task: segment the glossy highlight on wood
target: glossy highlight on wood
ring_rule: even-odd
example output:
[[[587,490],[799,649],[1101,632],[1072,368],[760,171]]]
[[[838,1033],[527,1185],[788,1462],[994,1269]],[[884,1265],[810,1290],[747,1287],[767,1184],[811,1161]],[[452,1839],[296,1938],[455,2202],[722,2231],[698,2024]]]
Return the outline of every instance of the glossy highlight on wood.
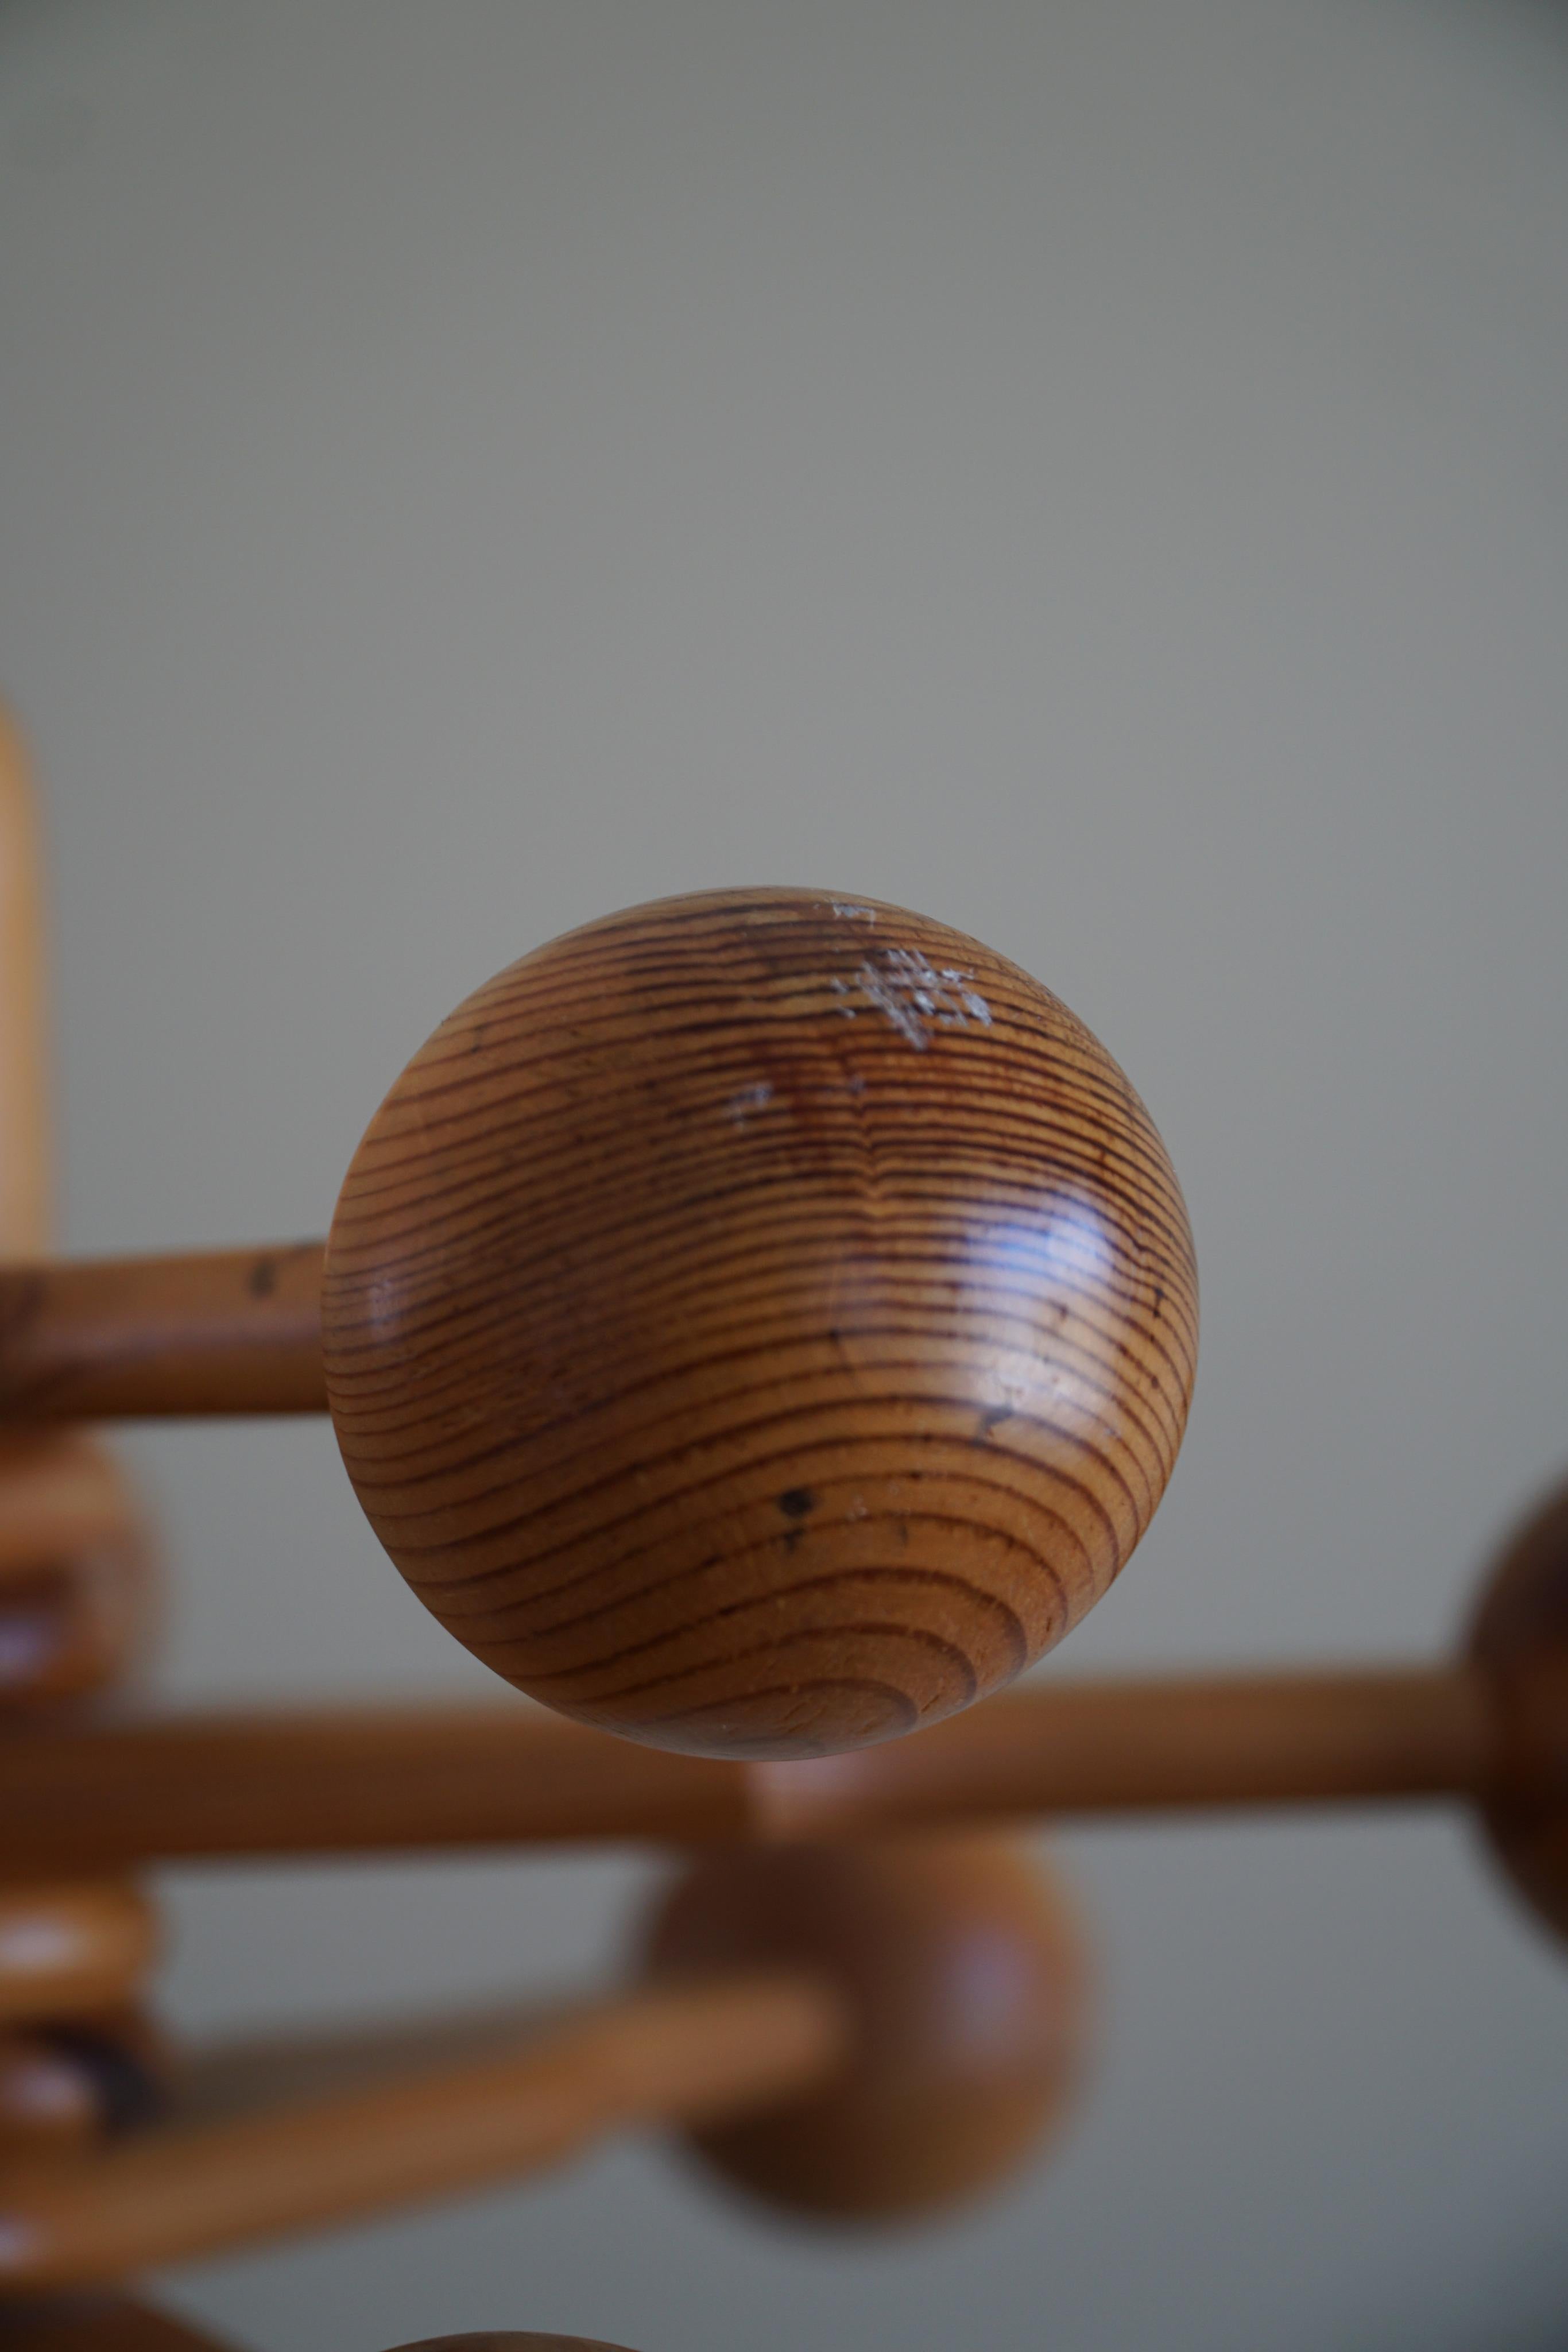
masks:
[[[1055,996],[979,943],[924,918],[872,902],[778,888],[696,895],[610,917],[522,959],[445,1021],[393,1087],[357,1152],[333,1221],[322,1295],[329,1401],[350,1476],[392,1558],[447,1628],[506,1677],[567,1714],[655,1745],[730,1756],[813,1755],[888,1738],[968,1705],[1051,1646],[1106,1589],[1148,1524],[1176,1459],[1195,1374],[1197,1278],[1180,1190],[1149,1118],[1114,1062]]]
[[[883,1841],[836,1849],[805,1846],[722,1852],[699,1863],[666,1895],[645,1941],[645,1969],[678,1982],[763,1965],[819,1973],[839,1988],[855,2021],[843,2065],[824,2083],[696,2129],[690,2137],[705,2161],[747,2192],[800,2215],[845,2222],[891,2221],[968,2201],[1012,2173],[1061,2119],[1082,2070],[1087,2032],[1087,1965],[1073,1910],[1052,1874],[1024,1848],[992,1835]]]
[[[131,1885],[108,1881],[88,1884],[0,1885],[0,2022],[78,2017],[109,2010],[128,2000],[152,1963],[158,1947],[155,1916],[146,1899]]]

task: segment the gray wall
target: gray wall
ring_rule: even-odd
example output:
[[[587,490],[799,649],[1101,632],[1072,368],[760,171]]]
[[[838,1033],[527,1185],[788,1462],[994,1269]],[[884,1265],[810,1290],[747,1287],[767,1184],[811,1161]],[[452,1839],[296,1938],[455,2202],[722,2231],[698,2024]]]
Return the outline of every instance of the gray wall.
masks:
[[[1189,1195],[1205,1279],[1206,1352],[1186,1455],[1145,1549],[1060,1666],[1429,1652],[1449,1641],[1488,1545],[1568,1454],[1564,859],[1568,847],[1568,26],[1546,7],[1352,0],[771,0],[57,2],[0,15],[0,667],[42,756],[56,860],[67,1240],[99,1251],[320,1231],[361,1124],[414,1044],[472,984],[541,937],[622,902],[727,879],[815,880],[929,908],[1035,968],[1105,1036],[1161,1121]],[[171,2279],[176,2302],[280,2352],[355,2352],[460,2326],[564,2326],[664,2352],[914,2347],[1235,2352],[1559,2346],[1568,2326],[1568,1969],[1502,1896],[1458,1819],[1076,1832],[1060,1841],[1104,1956],[1099,2080],[1061,2155],[984,2214],[911,2243],[813,2242],[722,2207],[650,2147],[616,2150],[548,2185]],[[191,2029],[401,2005],[608,1969],[645,1866],[601,1860],[171,1878],[171,2007]],[[164,1686],[180,1696],[483,1686],[379,1559],[321,1428],[243,1426],[135,1436],[175,1560]]]

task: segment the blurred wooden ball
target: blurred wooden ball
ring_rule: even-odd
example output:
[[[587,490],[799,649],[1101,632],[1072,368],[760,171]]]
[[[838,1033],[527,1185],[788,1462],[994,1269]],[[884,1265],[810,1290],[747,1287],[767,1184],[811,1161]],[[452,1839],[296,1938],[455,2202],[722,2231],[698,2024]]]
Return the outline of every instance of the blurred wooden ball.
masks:
[[[625,2352],[625,2347],[613,2347],[596,2339],[569,2338],[557,2335],[505,2332],[471,2334],[437,2339],[425,2339],[415,2345],[396,2347],[396,2352]]]
[[[1545,1776],[1546,1789],[1532,1796],[1501,1793],[1482,1804],[1482,1818],[1492,1849],[1510,1878],[1542,1923],[1560,1937],[1568,1937],[1568,1488],[1567,1485],[1551,1496],[1511,1538],[1493,1570],[1470,1629],[1468,1654],[1490,1676],[1500,1714],[1505,1775],[1537,1787]]]
[[[522,959],[455,1012],[396,1082],[355,1154],[328,1242],[322,1330],[329,1404],[349,1475],[391,1557],[447,1629],[506,1678],[568,1715],[656,1745],[718,1755],[786,1758],[841,1750],[915,1728],[995,1688],[1054,1643],[1107,1588],[1148,1524],[1176,1460],[1195,1375],[1197,1276],[1181,1193],[1155,1129],[1117,1065],[1051,992],[974,940],[914,913],[803,890],[758,889],[674,898],[591,924]]]
[[[814,2219],[850,2222],[891,2221],[968,2201],[1018,2169],[1061,2121],[1082,2068],[1088,2023],[1087,1966],[1074,1914],[1054,1877],[1025,1849],[997,1837],[919,1838],[863,1846],[727,1850],[697,1864],[663,1900],[647,1939],[644,1968],[653,1978],[751,1969],[797,1969],[831,1979],[845,1994],[856,2024],[852,2058],[827,2085],[760,2112],[692,2132],[694,2147],[727,2180],[767,2202]]]

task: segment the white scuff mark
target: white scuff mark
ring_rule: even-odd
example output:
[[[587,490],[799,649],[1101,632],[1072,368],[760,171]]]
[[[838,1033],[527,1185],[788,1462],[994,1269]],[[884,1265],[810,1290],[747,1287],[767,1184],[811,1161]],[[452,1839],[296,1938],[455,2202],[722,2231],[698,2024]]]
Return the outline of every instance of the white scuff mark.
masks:
[[[765,1110],[773,1099],[774,1088],[768,1081],[758,1081],[738,1089],[729,1097],[727,1108],[728,1117],[737,1127],[744,1130],[749,1117]]]
[[[876,914],[873,908],[850,902],[831,902],[832,915],[846,919],[860,920],[874,926]]]
[[[925,1051],[929,1042],[924,1024],[913,1005],[905,1001],[897,976],[883,974],[871,961],[860,965],[856,976],[868,1000],[881,1011],[891,1024],[916,1051]],[[892,950],[889,957],[907,953],[902,950]]]
[[[971,1022],[988,1028],[992,1019],[986,999],[971,985],[972,974],[957,968],[936,968],[917,950],[895,948],[879,950],[858,967],[855,978],[862,993],[915,1050],[925,1051],[930,1042],[927,1023],[946,1029],[966,1029]]]
[[[851,992],[848,983],[835,974],[831,981],[831,987],[840,1001],[833,1009],[848,1019],[853,1020],[856,1016],[854,1005],[845,1001]]]

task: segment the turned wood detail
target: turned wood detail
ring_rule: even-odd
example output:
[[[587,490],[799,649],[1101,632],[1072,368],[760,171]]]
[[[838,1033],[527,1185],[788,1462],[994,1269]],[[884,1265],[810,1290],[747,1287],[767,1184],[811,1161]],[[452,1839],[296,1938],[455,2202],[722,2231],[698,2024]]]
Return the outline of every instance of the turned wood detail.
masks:
[[[522,959],[445,1021],[393,1087],[358,1150],[332,1221],[322,1299],[327,1386],[344,1461],[382,1543],[444,1624],[501,1674],[565,1713],[656,1745],[774,1757],[841,1749],[916,1728],[993,1689],[1056,1643],[1107,1588],[1146,1527],[1176,1457],[1195,1371],[1197,1280],[1180,1190],[1148,1116],[1112,1058],[1051,992],[974,940],[907,911],[805,891],[750,890],[672,899],[590,925]]]

